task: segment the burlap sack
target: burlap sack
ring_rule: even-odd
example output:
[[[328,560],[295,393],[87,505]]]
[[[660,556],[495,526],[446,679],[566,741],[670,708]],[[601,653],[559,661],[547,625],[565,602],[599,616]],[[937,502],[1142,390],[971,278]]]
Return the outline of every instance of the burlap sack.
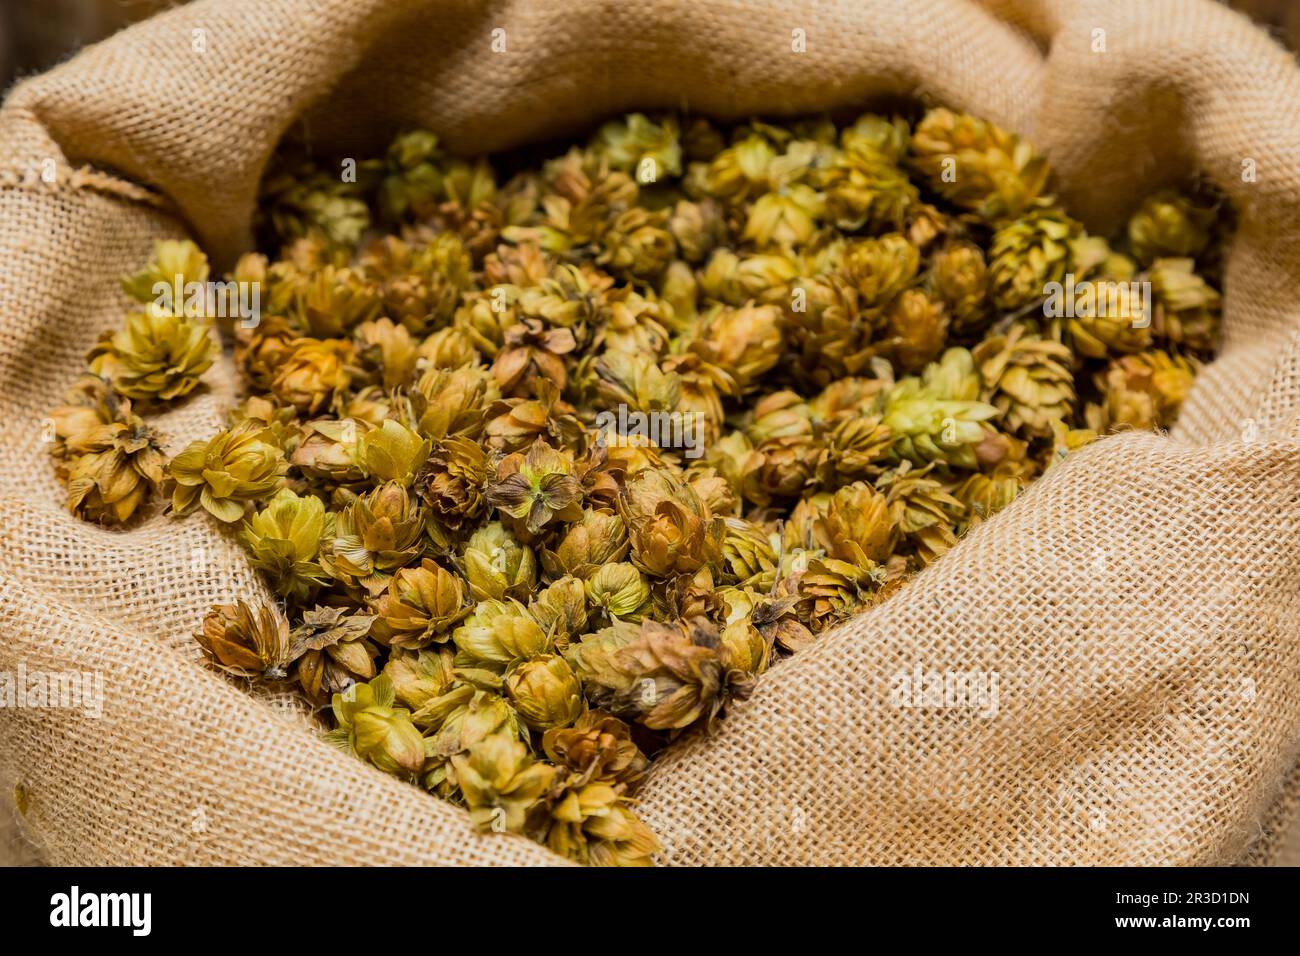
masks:
[[[1200,168],[1228,192],[1243,214],[1228,266],[1224,353],[1200,378],[1174,434],[1111,437],[1075,455],[893,599],[773,669],[713,739],[685,742],[655,767],[640,808],[674,863],[924,863],[1175,864],[1279,860],[1300,796],[1300,535],[1300,305],[1295,291],[1300,265],[1300,70],[1246,20],[1206,0],[1072,2],[663,0],[616,7],[599,0],[481,4],[451,0],[205,0],[138,25],[14,91],[0,118],[0,670],[101,671],[106,684],[103,717],[52,709],[0,710],[0,758],[6,789],[21,780],[31,798],[23,827],[52,863],[555,863],[554,857],[519,838],[476,835],[462,812],[328,748],[289,705],[251,696],[197,663],[188,637],[207,606],[260,588],[234,545],[200,516],[179,523],[157,515],[127,534],[97,529],[66,515],[42,443],[41,422],[98,332],[119,322],[126,304],[115,284],[161,237],[196,236],[222,266],[247,245],[257,182],[276,141],[298,122],[328,151],[368,155],[400,126],[426,124],[452,148],[479,153],[573,131],[625,108],[686,107],[726,119],[922,98],[974,111],[1026,134],[1051,153],[1068,203],[1098,231],[1112,227],[1145,189]],[[996,713],[892,706],[895,675],[915,669],[990,674],[1000,682]],[[172,452],[215,428],[236,387],[228,363],[211,374],[211,391],[160,419]],[[792,51],[793,30],[806,31],[806,53]]]

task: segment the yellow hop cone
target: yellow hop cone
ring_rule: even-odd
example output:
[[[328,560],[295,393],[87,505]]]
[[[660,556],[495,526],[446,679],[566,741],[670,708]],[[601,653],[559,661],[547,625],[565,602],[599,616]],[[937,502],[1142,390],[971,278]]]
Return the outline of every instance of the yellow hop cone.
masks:
[[[352,380],[347,366],[353,355],[351,343],[336,339],[301,339],[296,341],[280,365],[271,386],[276,397],[306,413],[313,413],[320,409],[330,397],[346,388]]]
[[[856,482],[840,489],[832,495],[824,513],[814,523],[814,531],[818,544],[832,556],[865,568],[884,561],[890,555],[898,533],[897,520],[891,512],[886,497],[864,482]]]
[[[1144,266],[1161,257],[1193,257],[1199,255],[1209,243],[1215,216],[1215,210],[1197,204],[1192,198],[1172,190],[1163,190],[1145,199],[1128,223],[1127,234],[1134,257]]]
[[[929,111],[915,128],[911,143],[911,161],[935,191],[957,205],[975,212],[989,222],[1021,215],[1043,196],[1050,174],[1048,163],[1026,142],[993,124],[972,116],[938,108]]]
[[[1002,423],[1007,430],[1032,438],[1051,437],[1052,421],[1068,419],[1074,409],[1075,395],[1071,352],[1064,345],[1031,333],[1026,327],[1017,324],[1005,335],[993,336],[983,341],[972,353],[983,382],[983,399],[999,409]]]
[[[380,427],[364,432],[357,441],[357,457],[363,469],[373,478],[388,482],[396,482],[407,488],[412,484],[418,472],[430,455],[432,444],[428,439],[423,439],[415,432],[394,419],[385,419]]]
[[[482,831],[523,833],[530,809],[539,804],[555,776],[556,768],[530,759],[525,744],[505,734],[495,734],[480,741],[465,753],[451,757],[460,789],[473,822]]]
[[[477,530],[465,543],[461,555],[472,597],[476,600],[497,599],[509,597],[527,597],[535,586],[538,572],[536,558],[533,551],[528,545],[522,544],[499,522],[490,522]]]
[[[1013,312],[1027,307],[1049,295],[1047,284],[1062,282],[1072,267],[1072,244],[1082,233],[1081,226],[1058,209],[1039,209],[1000,227],[994,234],[990,251],[988,279],[991,299],[996,307],[1005,312]]]
[[[280,490],[261,511],[250,517],[241,534],[241,540],[251,553],[253,565],[268,574],[277,593],[298,600],[304,600],[321,587],[327,578],[317,559],[326,529],[325,507],[319,498],[310,495],[301,497],[286,487]]]
[[[188,514],[200,506],[223,522],[232,523],[244,517],[246,504],[266,497],[282,485],[287,465],[270,429],[257,419],[248,419],[206,441],[196,440],[167,464],[167,472],[173,512],[179,515]]]
[[[425,760],[425,742],[406,709],[395,706],[395,694],[392,681],[382,674],[368,683],[356,684],[345,692],[333,696],[331,705],[337,728],[326,735],[327,739],[388,773],[413,778],[422,770]]]
[[[534,657],[548,651],[550,636],[519,602],[509,599],[502,601],[489,599],[481,601],[451,636],[460,652],[471,661],[492,665],[508,665],[517,661]]]
[[[504,689],[522,719],[535,730],[547,730],[572,724],[582,712],[584,708],[581,686],[575,673],[563,657],[552,654],[542,654],[512,665],[505,674]]]
[[[155,240],[152,258],[143,270],[122,279],[123,290],[134,300],[143,304],[158,302],[160,290],[156,287],[161,283],[167,287],[172,298],[170,312],[179,315],[185,314],[184,303],[175,301],[175,288],[178,282],[183,294],[187,294],[185,287],[191,283],[206,283],[209,276],[209,264],[206,254],[191,240]]]
[[[126,397],[143,401],[166,401],[187,395],[197,387],[200,377],[212,364],[217,350],[206,324],[166,312],[145,311],[131,314],[122,329],[104,338],[89,353],[89,367],[93,373],[111,379],[114,389]]]

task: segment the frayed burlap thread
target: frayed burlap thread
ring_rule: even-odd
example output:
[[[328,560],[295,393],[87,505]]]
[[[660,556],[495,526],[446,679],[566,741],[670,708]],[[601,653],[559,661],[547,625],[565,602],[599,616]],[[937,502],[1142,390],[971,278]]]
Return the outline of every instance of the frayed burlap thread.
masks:
[[[293,128],[330,154],[369,155],[401,127],[428,125],[452,148],[477,153],[570,133],[624,108],[688,107],[723,119],[924,101],[974,111],[1029,136],[1051,154],[1068,205],[1099,231],[1115,226],[1145,190],[1200,170],[1223,188],[1240,211],[1241,228],[1228,258],[1224,353],[1201,376],[1173,435],[1117,435],[1075,454],[893,598],[774,668],[713,738],[682,741],[652,770],[639,810],[665,841],[665,862],[685,864],[1190,864],[1287,859],[1300,797],[1300,308],[1295,297],[1300,264],[1300,69],[1262,33],[1211,0],[986,0],[771,2],[653,0],[626,9],[595,0],[564,3],[427,0],[202,0],[138,25],[16,88],[0,116],[0,598],[0,670],[95,671],[104,677],[103,715],[47,709],[0,710],[0,766],[28,795],[23,832],[54,863],[556,863],[553,855],[518,838],[475,834],[463,812],[326,747],[292,699],[253,695],[201,665],[189,637],[209,603],[262,592],[234,542],[202,517],[176,522],[154,512],[124,533],[90,527],[66,514],[42,442],[42,422],[100,331],[117,325],[126,307],[117,278],[140,264],[154,239],[194,235],[223,267],[248,245],[258,180],[277,142]],[[982,709],[898,706],[890,691],[914,670],[982,675],[998,692]],[[211,372],[208,391],[158,419],[171,453],[216,428],[238,388],[228,359]]]

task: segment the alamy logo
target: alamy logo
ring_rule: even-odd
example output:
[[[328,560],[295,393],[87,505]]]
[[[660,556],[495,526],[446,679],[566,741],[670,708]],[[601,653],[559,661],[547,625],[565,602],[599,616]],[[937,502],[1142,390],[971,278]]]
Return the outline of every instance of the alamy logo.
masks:
[[[58,893],[51,897],[50,925],[56,927],[131,927],[134,936],[148,936],[151,931],[151,893],[81,893],[79,887],[74,884],[69,893]]]
[[[996,672],[924,670],[919,662],[910,670],[900,670],[893,675],[889,699],[891,706],[907,709],[970,709],[986,720],[996,716],[999,708],[999,676]]]
[[[1108,318],[1129,320],[1132,327],[1138,329],[1146,328],[1151,324],[1152,305],[1152,289],[1149,281],[1111,282],[1094,283],[1090,281],[1076,282],[1073,273],[1067,273],[1063,282],[1049,282],[1044,287],[1043,313],[1046,318]]]
[[[647,413],[636,410],[629,410],[626,405],[618,405],[616,411],[602,411],[597,414],[595,423],[602,436],[612,434],[628,437],[645,437],[659,448],[667,450],[682,449],[684,458],[699,459],[703,453],[705,426],[705,415],[700,412],[655,412]]]
[[[98,672],[67,671],[59,672],[29,671],[24,662],[20,662],[14,672],[0,671],[0,709],[46,708],[51,709],[80,709],[93,718],[101,718],[103,711],[103,675]]]
[[[243,326],[249,328],[256,327],[260,321],[260,283],[228,281],[185,282],[182,274],[176,274],[171,284],[165,281],[155,282],[151,289],[154,296],[153,307],[160,312],[171,314],[182,314],[189,317],[225,318],[238,318]]]

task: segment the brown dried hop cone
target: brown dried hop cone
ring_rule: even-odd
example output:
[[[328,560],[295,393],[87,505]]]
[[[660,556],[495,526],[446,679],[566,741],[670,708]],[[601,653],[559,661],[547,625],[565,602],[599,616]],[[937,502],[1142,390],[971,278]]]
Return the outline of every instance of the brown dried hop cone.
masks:
[[[796,281],[784,315],[784,338],[787,344],[787,356],[793,366],[793,373],[801,383],[813,387],[823,387],[846,376],[861,374],[875,353],[870,344],[874,331],[873,324],[860,317],[860,295],[856,286],[845,277],[833,273]]]
[[[572,330],[565,328],[548,328],[538,319],[526,318],[505,330],[502,346],[492,367],[492,371],[503,394],[512,394],[522,389],[528,392],[536,376],[545,377],[562,390],[567,383],[567,370],[562,357],[575,349],[576,343]]]
[[[333,533],[321,549],[319,562],[325,573],[348,587],[361,587],[370,595],[377,595],[386,588],[394,572],[419,560],[423,552],[424,510],[400,482],[388,481],[354,500],[335,516]]]
[[[822,487],[832,488],[872,476],[882,470],[894,441],[894,435],[879,415],[843,418],[827,435],[818,461],[817,472]]]
[[[788,645],[796,649],[809,642],[813,635],[819,634],[872,603],[881,583],[879,570],[832,558],[820,558],[809,561],[807,567],[788,578],[787,587],[793,587],[793,614],[797,615],[804,637],[786,626],[779,631],[783,644],[793,638],[795,643]]]
[[[1036,204],[1044,192],[1050,175],[1048,164],[1028,143],[988,122],[944,109],[934,109],[918,124],[912,136],[910,160],[925,178],[930,188],[962,208],[972,210],[988,221],[1017,217]]]
[[[343,692],[355,682],[372,680],[377,673],[375,660],[379,652],[372,642],[366,639],[374,619],[373,615],[348,613],[346,608],[318,606],[303,613],[301,621],[290,636],[294,652],[302,655],[297,659],[296,678],[306,694],[314,701],[328,700],[333,694]]]
[[[484,491],[488,476],[488,459],[481,446],[467,437],[452,436],[436,443],[415,477],[414,487],[427,506],[431,518],[450,531],[455,532],[479,519],[488,506]]]
[[[1150,429],[1167,426],[1174,419],[1194,380],[1196,367],[1193,361],[1181,356],[1157,351],[1119,357],[1095,376],[1095,384],[1102,396],[1102,402],[1088,406],[1086,417],[1090,428],[1098,433],[1131,428]]]
[[[692,486],[681,481],[666,469],[647,468],[628,479],[619,503],[620,513],[629,532],[632,562],[648,574],[661,577],[676,573],[693,573],[702,567],[716,563],[720,556],[725,527],[722,519],[714,516]]]
[[[897,369],[908,372],[920,371],[942,352],[948,335],[949,317],[943,303],[920,288],[903,291],[892,303],[887,313],[885,333]]]
[[[318,410],[336,393],[346,388],[352,382],[348,364],[353,360],[353,348],[350,342],[328,339],[303,338],[293,342],[287,354],[280,363],[271,386],[274,396],[287,404],[291,404],[307,414]]]
[[[498,467],[496,478],[487,484],[486,501],[517,521],[531,534],[536,534],[553,521],[568,522],[577,520],[582,514],[583,490],[576,476],[572,456],[538,439],[526,454],[517,453],[507,456]]]
[[[251,606],[242,601],[231,604],[214,606],[205,618],[195,640],[217,666],[237,676],[276,679],[282,679],[291,660],[290,623],[273,607],[265,605]]]
[[[375,638],[388,646],[407,649],[418,649],[434,642],[444,642],[450,638],[450,629],[469,612],[463,579],[426,557],[418,567],[406,567],[396,571],[389,580],[386,591],[369,602],[376,616],[371,632]]]
[[[612,715],[592,709],[578,717],[571,727],[548,729],[543,737],[543,747],[547,756],[554,764],[567,768],[583,783],[594,781],[612,784],[630,784],[636,782],[648,767],[648,761],[632,739],[627,725]]]
[[[90,392],[77,393],[72,397],[94,403],[66,406],[52,412],[55,441],[51,450],[59,461],[55,468],[67,487],[67,508],[85,519],[105,524],[122,524],[129,520],[146,500],[162,485],[165,460],[161,451],[159,435],[131,411],[131,402],[105,390],[91,381]]]
[[[47,435],[50,445],[50,453],[56,461],[55,467],[61,479],[66,480],[66,460],[86,451],[99,440],[102,426],[114,423],[126,423],[130,417],[131,402],[117,394],[106,378],[84,373],[66,393],[67,404],[53,410],[50,414],[49,424],[52,433]]]
[[[568,656],[594,702],[618,714],[630,715],[647,727],[679,733],[693,726],[712,727],[731,698],[745,699],[752,689],[752,676],[735,666],[727,647],[720,640],[717,627],[701,617],[671,626],[649,620],[643,621],[639,631],[620,637],[621,644],[596,655],[586,655],[585,641],[571,648]]]
[[[725,394],[736,395],[751,390],[758,379],[776,365],[782,352],[782,336],[780,326],[780,311],[774,306],[748,306],[737,309],[717,309],[704,319],[691,347],[706,360],[710,368],[716,368],[725,374],[725,379],[716,383]]]
[[[994,317],[987,295],[987,267],[983,251],[978,245],[970,242],[954,242],[937,251],[931,259],[928,280],[934,294],[945,304],[952,319],[952,332],[962,336],[978,332]]]

